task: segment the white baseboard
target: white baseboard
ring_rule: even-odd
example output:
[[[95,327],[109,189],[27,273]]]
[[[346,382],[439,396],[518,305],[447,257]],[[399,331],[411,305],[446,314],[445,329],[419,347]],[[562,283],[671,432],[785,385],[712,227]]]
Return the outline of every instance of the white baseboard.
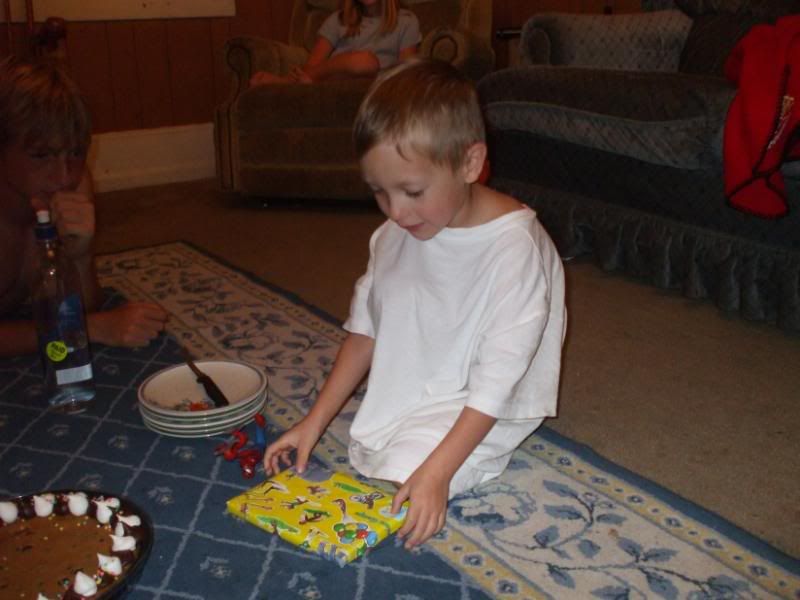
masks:
[[[93,136],[88,161],[93,177],[96,191],[101,192],[209,178],[213,178],[215,174],[213,131],[213,123],[200,124],[97,134]]]

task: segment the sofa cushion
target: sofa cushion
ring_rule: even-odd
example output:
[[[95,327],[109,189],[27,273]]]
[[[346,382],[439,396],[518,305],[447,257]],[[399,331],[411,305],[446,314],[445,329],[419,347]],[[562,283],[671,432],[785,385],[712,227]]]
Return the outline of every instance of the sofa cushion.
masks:
[[[238,98],[238,125],[241,135],[277,128],[330,128],[351,127],[361,101],[372,82],[372,78],[354,78],[356,79],[323,81],[313,85],[313,93],[309,93],[310,87],[302,85],[281,85],[257,86],[246,91]]]
[[[693,22],[678,9],[648,13],[616,15],[612,18],[602,15],[570,15],[562,13],[544,13],[536,15],[527,21],[522,32],[523,52],[527,51],[529,62],[535,64],[565,65],[630,70],[663,71],[677,71],[681,50]]]
[[[736,90],[723,79],[689,76],[680,74],[628,72],[567,67],[533,67],[499,70],[483,78],[478,87],[489,127],[504,130],[515,130],[625,156],[655,164],[686,169],[700,169],[719,164],[721,136],[726,110]]]

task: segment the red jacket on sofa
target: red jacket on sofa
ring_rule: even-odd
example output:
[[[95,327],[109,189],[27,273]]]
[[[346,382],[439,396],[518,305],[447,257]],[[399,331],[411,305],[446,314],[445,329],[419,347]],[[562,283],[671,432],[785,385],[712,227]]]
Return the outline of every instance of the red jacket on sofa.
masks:
[[[724,65],[726,77],[738,86],[738,91],[728,111],[724,134],[723,159],[725,192],[732,206],[759,216],[772,218],[784,215],[788,210],[785,187],[780,168],[784,162],[800,158],[800,35],[800,15],[780,18],[775,25],[756,25],[739,41]]]

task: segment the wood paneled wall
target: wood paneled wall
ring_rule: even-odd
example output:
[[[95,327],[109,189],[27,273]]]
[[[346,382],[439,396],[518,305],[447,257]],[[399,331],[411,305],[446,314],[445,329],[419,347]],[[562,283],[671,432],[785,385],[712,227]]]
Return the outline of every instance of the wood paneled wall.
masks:
[[[207,122],[212,121],[213,109],[229,92],[229,80],[224,68],[223,46],[227,38],[238,35],[253,35],[286,40],[292,0],[236,0],[237,13],[235,17],[99,22],[71,22],[67,24],[67,58],[71,72],[86,96],[93,116],[95,133]],[[494,29],[520,27],[532,13],[548,10],[579,12],[601,12],[610,0],[494,0]],[[19,52],[27,46],[28,38],[24,25],[12,25],[9,30],[4,23],[0,36],[0,53]],[[612,0],[616,12],[638,11],[639,0]],[[507,53],[507,42],[497,41],[498,65],[503,67]]]

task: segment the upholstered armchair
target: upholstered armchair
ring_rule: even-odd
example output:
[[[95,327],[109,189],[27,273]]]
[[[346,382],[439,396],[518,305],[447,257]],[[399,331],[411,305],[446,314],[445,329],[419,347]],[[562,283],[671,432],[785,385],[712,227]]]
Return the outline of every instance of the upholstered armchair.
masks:
[[[338,0],[294,0],[287,43],[251,37],[236,37],[226,43],[226,64],[231,74],[232,88],[229,98],[217,107],[215,117],[216,170],[221,188],[244,195],[264,198],[347,199],[369,198],[370,192],[361,180],[351,140],[351,126],[358,107],[372,79],[367,78],[305,84],[286,84],[249,87],[250,76],[259,69],[283,75],[293,66],[305,63],[322,21],[338,7]],[[492,0],[401,0],[400,4],[417,15],[423,37],[419,52],[421,56],[448,61],[476,80],[493,69],[494,55],[491,44]]]

